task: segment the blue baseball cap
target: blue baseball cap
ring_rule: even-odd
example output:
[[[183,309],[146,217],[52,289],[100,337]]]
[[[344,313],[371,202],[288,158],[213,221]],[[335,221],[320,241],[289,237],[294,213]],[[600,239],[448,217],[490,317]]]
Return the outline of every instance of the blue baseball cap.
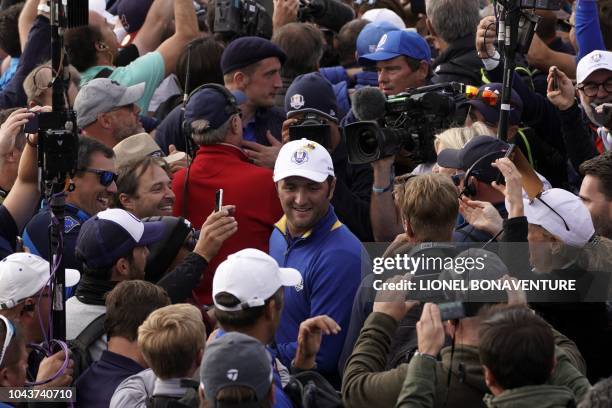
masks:
[[[429,64],[431,61],[431,51],[429,46],[425,39],[415,32],[402,30],[388,32],[381,37],[377,45],[375,52],[361,56],[358,62],[363,65],[369,62],[386,61],[403,55],[418,60],[423,60]]]
[[[211,87],[207,87],[196,91],[190,98],[185,108],[184,116],[184,120],[188,122],[192,122],[196,120],[208,120],[210,129],[217,129],[227,121],[233,114],[238,112],[234,109],[227,109],[230,102],[237,106],[244,103],[248,97],[241,91],[227,92],[233,96],[233,100],[229,102],[227,96],[223,94],[222,90]]]
[[[89,269],[102,269],[110,267],[120,258],[128,255],[136,247],[149,245],[158,241],[164,236],[165,224],[159,221],[153,222],[143,222],[130,213],[122,209],[114,208],[102,211],[89,219],[82,224],[77,240],[75,251],[77,255]]]
[[[285,109],[288,118],[303,112],[313,112],[325,117],[336,122],[338,121],[338,108],[336,96],[331,83],[318,72],[314,72],[297,76],[288,89],[285,96]]]
[[[399,28],[387,21],[376,22],[368,23],[359,34],[356,41],[356,49],[358,57],[359,57],[376,52],[377,45],[383,35],[391,31],[399,31]]]

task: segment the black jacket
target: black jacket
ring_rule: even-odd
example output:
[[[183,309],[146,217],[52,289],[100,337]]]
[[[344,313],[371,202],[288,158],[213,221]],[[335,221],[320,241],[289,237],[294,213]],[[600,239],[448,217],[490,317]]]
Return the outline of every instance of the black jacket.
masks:
[[[432,66],[434,74],[432,81],[434,84],[454,81],[470,85],[479,86],[482,82],[481,77],[482,61],[478,56],[475,47],[475,35],[471,34],[459,39],[454,42],[436,58]]]

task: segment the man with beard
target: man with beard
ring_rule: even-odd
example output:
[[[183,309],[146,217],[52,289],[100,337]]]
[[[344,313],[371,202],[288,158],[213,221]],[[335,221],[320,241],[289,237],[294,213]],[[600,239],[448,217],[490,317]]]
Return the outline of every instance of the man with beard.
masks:
[[[82,129],[84,134],[96,139],[111,148],[124,139],[132,135],[144,132],[139,116],[140,109],[137,104],[145,91],[145,84],[142,83],[128,87],[124,87],[115,81],[107,78],[100,78],[89,81],[79,92],[75,100],[74,108],[77,113],[77,126]]]
[[[77,172],[74,178],[74,190],[67,194],[64,226],[63,243],[64,248],[63,257],[65,267],[74,269],[82,270],[82,263],[75,258],[75,247],[81,225],[92,216],[108,208],[111,197],[117,192],[115,167],[113,150],[94,139],[81,136],[79,142]],[[32,253],[40,256],[46,260],[50,261],[48,229],[51,222],[51,214],[50,209],[46,208],[33,217],[26,226],[23,235],[24,244]]]
[[[612,124],[612,52],[596,50],[583,57],[578,64],[576,72],[577,84],[575,88],[570,79],[556,67],[551,67],[548,78],[548,87],[547,98],[560,110],[562,136],[569,156],[574,166],[578,168],[582,162],[596,156],[601,150],[612,150],[612,135],[610,131]],[[598,126],[595,138],[589,127],[590,124]],[[591,123],[587,123],[583,119],[580,107]],[[576,103],[575,94],[576,87],[580,100],[580,104]],[[558,84],[555,90],[555,82]]]
[[[612,152],[609,151],[603,154],[584,162],[580,166],[580,171],[584,176],[580,190],[579,195],[591,214],[596,234],[612,240]]]

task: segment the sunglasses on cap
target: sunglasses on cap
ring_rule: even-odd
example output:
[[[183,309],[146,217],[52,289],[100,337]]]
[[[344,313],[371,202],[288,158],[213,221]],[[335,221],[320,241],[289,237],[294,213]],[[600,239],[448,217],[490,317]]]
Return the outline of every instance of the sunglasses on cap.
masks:
[[[0,318],[6,326],[6,332],[4,342],[0,356],[0,368],[2,365],[6,352],[15,333],[15,329],[12,323],[4,316],[0,314]]]
[[[100,184],[105,187],[108,187],[113,181],[116,182],[118,177],[118,175],[114,172],[95,169],[89,168],[84,168],[79,170],[79,171],[92,173],[98,175]]]
[[[471,86],[466,86],[465,94],[468,99],[478,99],[488,105],[492,107],[496,107],[499,99],[501,96],[500,94],[492,90],[488,89],[479,90],[477,87]]]

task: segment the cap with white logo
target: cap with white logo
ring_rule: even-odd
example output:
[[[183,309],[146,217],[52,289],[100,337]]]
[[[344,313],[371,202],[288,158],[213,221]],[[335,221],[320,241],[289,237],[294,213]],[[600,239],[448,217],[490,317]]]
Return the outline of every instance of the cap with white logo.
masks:
[[[303,177],[316,182],[320,183],[324,181],[330,176],[335,177],[333,163],[330,154],[323,146],[315,142],[305,139],[288,142],[281,149],[276,160],[274,169],[273,178],[275,183],[285,178],[293,176]]]
[[[212,288],[215,307],[224,311],[238,311],[254,307],[264,306],[266,300],[272,296],[278,289],[284,286],[296,286],[303,280],[300,272],[292,268],[280,268],[275,259],[260,250],[248,248],[229,255],[227,259],[217,267],[213,280]],[[240,304],[230,307],[218,304],[215,298],[221,292],[229,293],[239,299]]]
[[[230,332],[218,337],[207,346],[200,367],[200,380],[206,399],[213,407],[217,406],[216,397],[221,390],[228,387],[246,387],[254,391],[258,402],[265,401],[273,380],[272,362],[270,354],[259,340],[238,332]]]
[[[577,65],[576,74],[577,83],[583,83],[594,71],[601,70],[605,70],[612,71],[612,51],[595,50],[583,57]]]

